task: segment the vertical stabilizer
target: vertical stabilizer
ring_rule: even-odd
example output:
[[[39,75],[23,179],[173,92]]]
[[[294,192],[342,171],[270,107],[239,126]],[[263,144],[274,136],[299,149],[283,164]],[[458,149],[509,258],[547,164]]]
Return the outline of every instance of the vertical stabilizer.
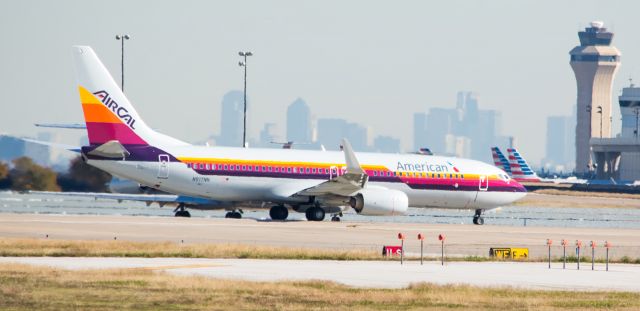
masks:
[[[538,182],[541,181],[537,175],[530,167],[526,161],[515,148],[509,148],[507,149],[512,176],[515,180],[520,181]]]
[[[508,160],[507,159],[498,147],[493,147],[491,148],[492,152],[492,156],[494,161],[495,166],[503,170],[510,175],[512,175],[511,168]]]
[[[114,140],[125,146],[136,145],[152,145],[185,144],[179,141],[155,132],[146,125],[103,64],[90,46],[73,46],[74,63],[77,77],[78,87],[89,139],[90,145],[100,145]]]

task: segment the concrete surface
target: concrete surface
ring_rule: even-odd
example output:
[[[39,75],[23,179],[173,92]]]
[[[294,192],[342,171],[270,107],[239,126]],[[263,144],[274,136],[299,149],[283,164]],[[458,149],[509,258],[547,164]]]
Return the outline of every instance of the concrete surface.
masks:
[[[562,238],[572,243],[579,238],[585,246],[593,239],[601,246],[606,239],[614,244],[610,252],[611,258],[618,258],[625,255],[634,258],[640,257],[640,229],[596,228],[525,227],[458,225],[445,224],[440,225],[385,223],[312,222],[302,221],[274,222],[249,219],[218,219],[133,216],[100,216],[13,214],[0,214],[0,237],[29,238],[42,238],[48,234],[50,239],[94,240],[113,240],[114,236],[119,240],[144,241],[171,241],[189,243],[233,243],[295,247],[345,249],[368,249],[382,252],[382,245],[398,245],[397,232],[403,232],[407,237],[405,248],[407,253],[419,253],[419,243],[416,238],[419,231],[426,236],[425,254],[439,254],[440,248],[437,236],[442,233],[446,235],[446,252],[448,256],[478,255],[487,257],[490,247],[528,247],[532,258],[543,258],[547,256],[546,238],[554,240],[553,256],[561,257],[562,249],[558,246]],[[600,247],[596,249],[596,258],[604,258],[604,249]],[[590,256],[590,249],[583,249],[584,256]],[[573,254],[574,250],[571,245],[567,250],[567,254]]]
[[[605,267],[601,264],[596,265],[596,271],[592,271],[590,265],[583,264],[580,270],[576,270],[575,265],[568,265],[568,270],[562,270],[562,264],[554,263],[552,269],[548,269],[546,263],[480,262],[451,262],[441,266],[439,262],[427,262],[421,266],[419,262],[406,262],[401,266],[399,262],[377,261],[348,261],[213,259],[171,258],[91,258],[39,257],[0,257],[0,263],[18,263],[68,269],[108,269],[112,268],[147,269],[181,275],[195,275],[215,278],[257,281],[306,280],[328,280],[356,287],[395,288],[406,287],[413,283],[426,282],[440,284],[464,284],[487,287],[513,286],[518,288],[551,290],[610,291],[640,291],[640,265],[610,265],[610,271],[604,271]]]

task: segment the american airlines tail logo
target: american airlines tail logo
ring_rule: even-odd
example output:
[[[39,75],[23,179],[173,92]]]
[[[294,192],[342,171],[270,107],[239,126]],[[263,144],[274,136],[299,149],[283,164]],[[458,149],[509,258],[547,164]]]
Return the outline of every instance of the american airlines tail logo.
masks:
[[[100,98],[104,105],[108,108],[115,114],[125,123],[132,129],[136,130],[134,126],[136,120],[131,116],[126,108],[122,107],[110,97],[108,92],[103,90],[92,93]]]

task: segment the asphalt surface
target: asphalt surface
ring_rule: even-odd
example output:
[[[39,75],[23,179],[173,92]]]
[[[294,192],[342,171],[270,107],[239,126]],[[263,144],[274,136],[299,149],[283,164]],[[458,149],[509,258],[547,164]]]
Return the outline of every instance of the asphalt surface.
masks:
[[[420,244],[416,237],[419,232],[425,235],[425,254],[430,255],[440,255],[440,243],[437,239],[438,234],[444,234],[447,256],[487,256],[491,247],[529,247],[530,258],[545,258],[547,254],[546,239],[553,239],[552,256],[560,257],[563,249],[558,245],[562,239],[568,240],[567,254],[573,254],[575,240],[582,240],[586,247],[591,240],[597,241],[596,258],[604,258],[604,241],[611,242],[610,258],[615,259],[624,256],[640,258],[640,229],[600,228],[526,227],[458,225],[446,224],[380,223],[317,222],[299,221],[276,222],[251,219],[187,218],[133,216],[14,214],[0,214],[0,237],[29,238],[43,238],[47,235],[51,239],[86,240],[120,240],[143,241],[171,241],[187,243],[227,243],[332,249],[368,249],[382,252],[382,245],[400,245],[396,235],[400,232],[406,235],[405,247],[406,253],[419,253]],[[585,248],[582,254],[590,256],[591,249]]]

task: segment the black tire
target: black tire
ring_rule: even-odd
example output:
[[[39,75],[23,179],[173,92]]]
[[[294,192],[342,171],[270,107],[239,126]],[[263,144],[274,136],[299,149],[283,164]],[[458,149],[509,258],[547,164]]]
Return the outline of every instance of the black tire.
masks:
[[[331,219],[332,222],[340,222],[341,220],[341,218],[337,216],[333,216]]]
[[[276,205],[271,208],[269,212],[270,216],[272,220],[280,220],[282,221],[287,219],[288,215],[288,209],[285,207],[281,205]]]
[[[306,217],[308,221],[323,221],[325,217],[325,212],[322,208],[316,207],[312,207],[308,209],[307,209],[305,213]]]
[[[479,217],[476,224],[479,225],[483,225],[484,223],[484,219],[483,217]]]
[[[236,219],[240,219],[242,218],[242,214],[238,212],[232,212],[232,217],[230,217]]]
[[[191,217],[190,213],[188,211],[182,210],[183,211],[178,211],[175,213],[175,217]]]

